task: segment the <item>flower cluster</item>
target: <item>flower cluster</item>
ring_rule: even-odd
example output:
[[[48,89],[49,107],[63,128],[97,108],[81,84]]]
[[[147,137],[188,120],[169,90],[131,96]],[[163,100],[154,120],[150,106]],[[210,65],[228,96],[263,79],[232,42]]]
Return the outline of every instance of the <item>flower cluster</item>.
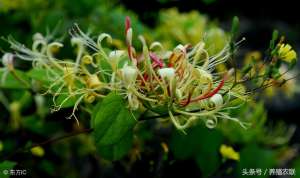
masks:
[[[112,42],[111,36],[105,33],[100,34],[96,41],[81,31],[76,24],[70,31],[71,37],[71,43],[76,49],[77,55],[75,60],[60,60],[55,57],[59,49],[63,47],[62,43],[55,41],[38,33],[33,38],[34,42],[31,49],[9,38],[10,46],[17,52],[13,54],[5,54],[3,63],[13,70],[12,61],[14,57],[33,62],[33,69],[46,71],[45,75],[49,81],[43,85],[48,89],[45,93],[53,94],[54,109],[59,110],[67,101],[75,99],[72,116],[76,117],[74,113],[81,102],[91,103],[104,97],[110,92],[116,92],[123,96],[128,102],[128,108],[132,111],[137,111],[163,117],[168,116],[177,129],[183,130],[191,126],[200,120],[204,121],[207,127],[212,128],[216,126],[219,119],[233,120],[245,128],[247,124],[236,118],[229,117],[228,110],[238,107],[233,101],[238,98],[244,100],[248,99],[248,95],[241,84],[237,84],[234,69],[219,71],[215,70],[216,66],[226,63],[232,56],[229,43],[216,55],[210,57],[207,51],[208,47],[202,40],[194,46],[179,44],[174,50],[167,50],[158,42],[154,42],[148,47],[144,37],[138,36],[143,48],[140,53],[132,46],[133,32],[128,16],[125,23],[125,32],[127,49],[109,49],[102,46],[103,41]],[[59,103],[58,97],[64,96]],[[286,59],[293,55],[288,53]],[[280,51],[286,52],[285,48]]]

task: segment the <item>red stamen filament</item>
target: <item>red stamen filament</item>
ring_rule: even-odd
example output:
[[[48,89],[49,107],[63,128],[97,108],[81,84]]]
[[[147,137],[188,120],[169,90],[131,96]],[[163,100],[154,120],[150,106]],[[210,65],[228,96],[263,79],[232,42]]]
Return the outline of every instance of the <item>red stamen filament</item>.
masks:
[[[180,102],[182,106],[186,106],[190,103],[198,101],[209,98],[213,96],[218,93],[220,89],[224,86],[226,79],[227,81],[228,75],[226,74],[223,78],[219,84],[215,89],[210,92],[207,93],[203,95],[201,95],[195,98],[191,99],[190,98],[186,99],[185,99]]]

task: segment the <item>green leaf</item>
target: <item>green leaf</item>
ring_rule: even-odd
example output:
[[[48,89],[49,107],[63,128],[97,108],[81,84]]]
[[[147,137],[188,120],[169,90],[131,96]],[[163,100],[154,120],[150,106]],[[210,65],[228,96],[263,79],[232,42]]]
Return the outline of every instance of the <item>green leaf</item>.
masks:
[[[49,86],[53,84],[53,81],[50,80],[51,74],[47,69],[37,68],[33,68],[25,74],[27,74],[27,76],[41,84],[41,86],[45,87]],[[54,69],[52,69],[56,74],[61,76],[65,75],[61,71]],[[57,87],[58,86],[53,86],[53,88]]]
[[[128,132],[119,142],[113,145],[104,146],[100,144],[98,145],[97,146],[99,153],[104,159],[113,160],[113,161],[121,159],[124,156],[128,153],[132,146],[133,139],[133,135],[132,132]]]
[[[133,113],[130,112],[126,106],[126,104],[121,96],[114,92],[112,92],[106,96],[100,104],[97,104],[92,115],[92,126],[94,129],[94,139],[98,146],[99,145],[105,146],[112,145],[119,143],[128,132],[131,132],[136,123],[136,119],[134,118]]]
[[[47,70],[38,68],[35,68],[31,69],[31,70],[27,72],[27,74],[30,78],[43,82],[49,82],[49,80],[47,76],[48,76],[48,74]]]
[[[10,170],[14,168],[13,167],[17,164],[14,162],[8,161],[4,161],[0,163],[0,175],[1,175],[0,177],[3,178],[9,178],[10,174]]]
[[[188,129],[186,135],[182,134],[177,131],[172,135],[170,146],[172,152],[177,159],[194,159],[202,172],[204,177],[208,176],[215,172],[220,165],[221,160],[218,154],[219,152],[219,148],[223,140],[221,133],[217,130],[212,130],[207,128],[203,126],[199,126]]]

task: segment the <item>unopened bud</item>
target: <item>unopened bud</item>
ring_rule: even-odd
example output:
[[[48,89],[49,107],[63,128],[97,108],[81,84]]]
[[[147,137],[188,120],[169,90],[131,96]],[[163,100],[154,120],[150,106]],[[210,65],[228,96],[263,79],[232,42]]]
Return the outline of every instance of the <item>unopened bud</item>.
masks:
[[[175,78],[175,69],[173,68],[163,68],[158,70],[158,74],[163,78],[168,78],[166,79],[171,80],[174,76]]]
[[[2,58],[2,62],[4,66],[8,68],[9,70],[13,70],[14,69],[13,64],[13,59],[14,55],[11,53],[5,53]]]
[[[223,99],[222,95],[217,93],[218,94],[213,95],[210,99],[211,102],[214,103],[216,107],[221,107],[223,104]]]

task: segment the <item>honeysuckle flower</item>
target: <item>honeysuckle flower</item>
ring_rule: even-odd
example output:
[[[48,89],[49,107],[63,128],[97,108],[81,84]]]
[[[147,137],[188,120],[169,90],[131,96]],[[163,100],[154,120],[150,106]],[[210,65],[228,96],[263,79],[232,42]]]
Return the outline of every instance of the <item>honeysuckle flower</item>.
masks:
[[[280,58],[284,61],[290,63],[292,60],[297,59],[297,53],[292,48],[289,44],[281,44],[278,50],[278,52],[279,58]]]
[[[220,148],[220,152],[223,158],[230,159],[238,161],[240,160],[240,154],[234,150],[231,146],[229,146],[222,144]]]
[[[137,78],[138,73],[137,69],[131,66],[129,66],[125,65],[122,69],[122,73],[123,81],[124,82],[126,87],[128,87],[134,84]]]
[[[46,51],[46,49],[48,41],[41,33],[37,33],[33,35],[33,39],[32,50],[36,52],[40,51],[41,53],[45,53]]]
[[[38,157],[42,157],[46,154],[45,153],[44,149],[40,146],[36,146],[30,149],[30,150],[32,154]]]
[[[113,70],[116,70],[118,64],[121,58],[125,53],[123,50],[115,50],[109,53],[108,61],[111,65]]]
[[[13,62],[14,55],[11,53],[5,53],[2,58],[2,62],[5,67],[9,70],[13,70],[14,69]]]
[[[87,78],[86,83],[87,81],[87,86],[90,88],[96,88],[101,86],[101,83],[97,75],[95,74],[91,75],[90,74]]]
[[[218,124],[218,120],[223,119],[234,121],[246,129],[246,124],[238,119],[230,116],[227,110],[232,108],[232,100],[237,98],[246,100],[248,94],[242,85],[235,83],[236,78],[232,78],[233,70],[226,69],[219,71],[215,70],[217,66],[222,65],[232,56],[229,43],[218,53],[212,56],[207,52],[208,46],[202,41],[198,42],[194,47],[189,44],[179,44],[176,48],[167,50],[158,42],[153,43],[148,47],[145,39],[140,36],[139,38],[142,44],[142,51],[135,51],[132,41],[132,31],[130,19],[126,16],[125,27],[125,33],[127,49],[123,49],[106,50],[101,46],[105,38],[109,44],[113,41],[110,35],[103,33],[98,36],[97,41],[95,41],[79,29],[78,25],[75,24],[70,33],[72,37],[71,42],[77,48],[76,53],[77,55],[75,61],[69,61],[56,59],[53,55],[52,49],[62,47],[62,44],[53,40],[36,34],[35,46],[31,49],[26,48],[25,46],[13,40],[9,41],[16,53],[14,57],[33,62],[33,67],[47,71],[47,76],[50,82],[46,85],[47,93],[52,94],[55,110],[59,110],[70,98],[77,98],[73,108],[72,116],[77,119],[74,113],[81,101],[92,103],[97,99],[105,97],[111,91],[116,92],[123,96],[127,101],[128,108],[131,110],[143,110],[150,111],[158,115],[169,115],[170,121],[174,124],[176,128],[183,131],[187,128],[192,126],[200,120],[204,121],[208,128],[214,128]],[[291,59],[294,55],[289,46],[283,46],[278,52],[286,59]],[[68,96],[61,102],[56,104],[56,98],[63,94]],[[10,58],[6,56],[8,64]],[[128,57],[124,56],[126,50]],[[106,65],[110,64],[111,68]]]
[[[223,104],[223,99],[222,95],[217,93],[218,94],[213,95],[210,99],[211,102],[214,103],[216,107],[221,107]]]
[[[45,37],[40,33],[35,33],[32,38],[34,41],[45,40]]]
[[[195,70],[195,74],[198,78],[199,76],[199,80],[204,83],[208,82],[212,82],[213,80],[213,78],[211,74],[207,71],[200,68],[198,68]]]
[[[175,69],[173,68],[161,68],[163,69],[159,69],[158,72],[158,73],[160,76],[161,77],[165,79],[165,78],[169,81],[173,78],[175,77]]]
[[[2,63],[5,68],[4,69],[3,74],[1,79],[1,83],[4,83],[9,72],[13,71],[14,69],[13,61],[14,59],[14,55],[11,53],[5,53],[2,57]]]
[[[137,59],[135,59],[134,54],[134,48],[132,46],[132,38],[133,34],[131,26],[131,21],[129,17],[127,16],[125,20],[125,30],[126,42],[128,54],[129,57],[132,61],[134,65],[137,65]]]
[[[82,61],[80,61],[84,64],[89,65],[87,64],[92,64],[93,63],[93,59],[92,56],[88,55],[86,55],[82,57]]]

